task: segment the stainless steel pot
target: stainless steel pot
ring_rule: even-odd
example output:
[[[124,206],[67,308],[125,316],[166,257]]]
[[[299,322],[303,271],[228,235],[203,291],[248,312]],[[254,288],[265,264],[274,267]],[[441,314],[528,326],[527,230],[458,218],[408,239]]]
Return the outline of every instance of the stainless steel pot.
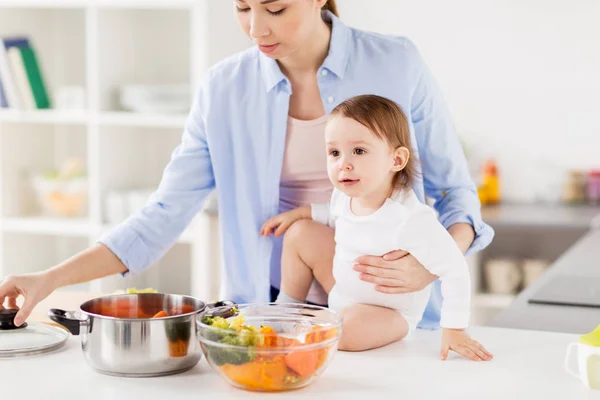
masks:
[[[196,334],[196,316],[208,307],[233,306],[233,302],[225,301],[208,305],[194,297],[179,295],[147,293],[139,294],[116,295],[97,298],[83,303],[79,311],[69,312],[58,309],[51,309],[48,314],[52,320],[64,326],[74,335],[80,335],[83,354],[89,365],[99,372],[111,375],[133,377],[148,377],[175,374],[191,369],[200,361],[202,354]],[[170,316],[155,318],[151,317],[163,310]]]

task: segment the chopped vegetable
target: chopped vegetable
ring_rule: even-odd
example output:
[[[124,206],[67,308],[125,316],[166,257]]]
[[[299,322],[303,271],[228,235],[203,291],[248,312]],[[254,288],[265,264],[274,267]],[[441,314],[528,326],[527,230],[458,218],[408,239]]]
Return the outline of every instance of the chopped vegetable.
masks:
[[[158,291],[152,288],[139,289],[135,288],[127,288],[124,290],[119,290],[115,291],[112,293],[113,295],[124,294],[132,294],[151,293],[158,293]]]
[[[284,355],[278,355],[271,359],[258,359],[254,362],[250,362],[240,365],[236,365],[226,364],[221,367],[221,371],[233,381],[244,386],[249,389],[256,390],[264,390],[271,391],[284,389],[286,385],[286,379],[289,373],[287,368],[283,359]]]
[[[160,318],[168,316],[168,314],[164,311],[159,311],[159,312],[155,314],[152,318]]]
[[[333,345],[307,350],[298,349],[294,350],[298,345],[319,343],[334,338],[337,334],[337,328],[325,329],[321,326],[315,326],[312,331],[306,334],[303,343],[297,339],[283,336],[279,334],[270,326],[262,326],[258,329],[244,323],[243,314],[226,319],[219,316],[205,317],[203,323],[219,329],[219,331],[207,331],[203,334],[208,340],[219,343],[247,347],[247,350],[238,348],[230,349],[217,346],[205,345],[208,357],[212,364],[218,367],[229,379],[250,390],[276,391],[300,387],[313,377],[326,362]],[[261,352],[269,348],[282,348],[281,352],[273,353]]]
[[[310,350],[306,351],[293,351],[285,355],[285,365],[295,372],[301,377],[307,377],[311,376],[318,370],[319,352],[321,350]]]
[[[189,341],[183,340],[179,339],[181,340],[173,341],[169,341],[169,353],[171,357],[182,357],[188,354],[187,353],[187,352]]]
[[[249,350],[229,349],[209,346],[209,356],[212,362],[219,366],[227,364],[239,365],[253,360],[256,355],[250,348],[250,346],[256,346],[258,338],[255,327],[243,325],[243,316],[241,320],[234,319],[230,322],[219,316],[204,318],[202,323],[231,332],[207,332],[206,336],[209,340],[221,343],[239,346],[247,346]],[[237,329],[232,328],[232,323]]]

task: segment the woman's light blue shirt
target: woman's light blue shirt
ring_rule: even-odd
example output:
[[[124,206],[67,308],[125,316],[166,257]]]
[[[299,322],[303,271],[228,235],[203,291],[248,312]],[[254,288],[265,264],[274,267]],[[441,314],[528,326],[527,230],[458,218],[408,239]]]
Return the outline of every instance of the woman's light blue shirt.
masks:
[[[138,273],[159,260],[176,241],[191,220],[200,210],[207,196],[213,189],[217,190],[225,268],[221,296],[239,302],[269,302],[271,284],[278,286],[280,275],[281,239],[260,237],[259,230],[263,223],[278,212],[280,175],[282,168],[291,85],[274,60],[267,57],[254,47],[218,63],[209,70],[197,95],[185,126],[181,143],[174,151],[157,190],[144,207],[100,239],[124,263],[131,273]],[[329,53],[318,72],[319,91],[327,114],[339,103],[355,95],[376,94],[392,99],[400,105],[409,117],[413,153],[421,161],[422,175],[412,187],[421,201],[427,196],[434,199],[440,222],[447,228],[456,223],[470,223],[474,228],[476,236],[469,253],[487,247],[493,237],[493,230],[481,220],[479,200],[448,110],[440,91],[413,43],[405,38],[381,35],[347,27],[331,13],[325,13],[332,23],[332,34]],[[435,282],[430,302],[420,326],[424,328],[438,327],[441,299],[439,282]]]

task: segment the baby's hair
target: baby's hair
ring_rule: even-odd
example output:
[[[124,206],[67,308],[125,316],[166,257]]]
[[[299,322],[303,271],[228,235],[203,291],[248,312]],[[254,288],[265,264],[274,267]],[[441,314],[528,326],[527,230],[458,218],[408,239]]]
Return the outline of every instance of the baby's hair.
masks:
[[[375,95],[360,95],[348,99],[341,103],[331,111],[330,118],[339,115],[353,119],[366,127],[375,135],[379,138],[386,140],[391,147],[395,149],[399,147],[406,147],[410,152],[409,160],[404,169],[400,171],[394,176],[393,185],[395,188],[406,187],[410,187],[414,180],[417,173],[417,160],[413,157],[410,139],[409,124],[406,116],[399,105],[389,99]]]

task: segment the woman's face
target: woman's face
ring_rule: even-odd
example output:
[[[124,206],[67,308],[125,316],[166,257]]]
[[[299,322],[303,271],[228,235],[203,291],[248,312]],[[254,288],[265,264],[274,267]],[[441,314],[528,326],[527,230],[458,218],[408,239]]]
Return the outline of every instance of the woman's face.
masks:
[[[277,59],[289,56],[308,42],[321,18],[321,9],[327,0],[234,0],[234,11],[243,30],[258,46],[260,50],[269,57]]]

